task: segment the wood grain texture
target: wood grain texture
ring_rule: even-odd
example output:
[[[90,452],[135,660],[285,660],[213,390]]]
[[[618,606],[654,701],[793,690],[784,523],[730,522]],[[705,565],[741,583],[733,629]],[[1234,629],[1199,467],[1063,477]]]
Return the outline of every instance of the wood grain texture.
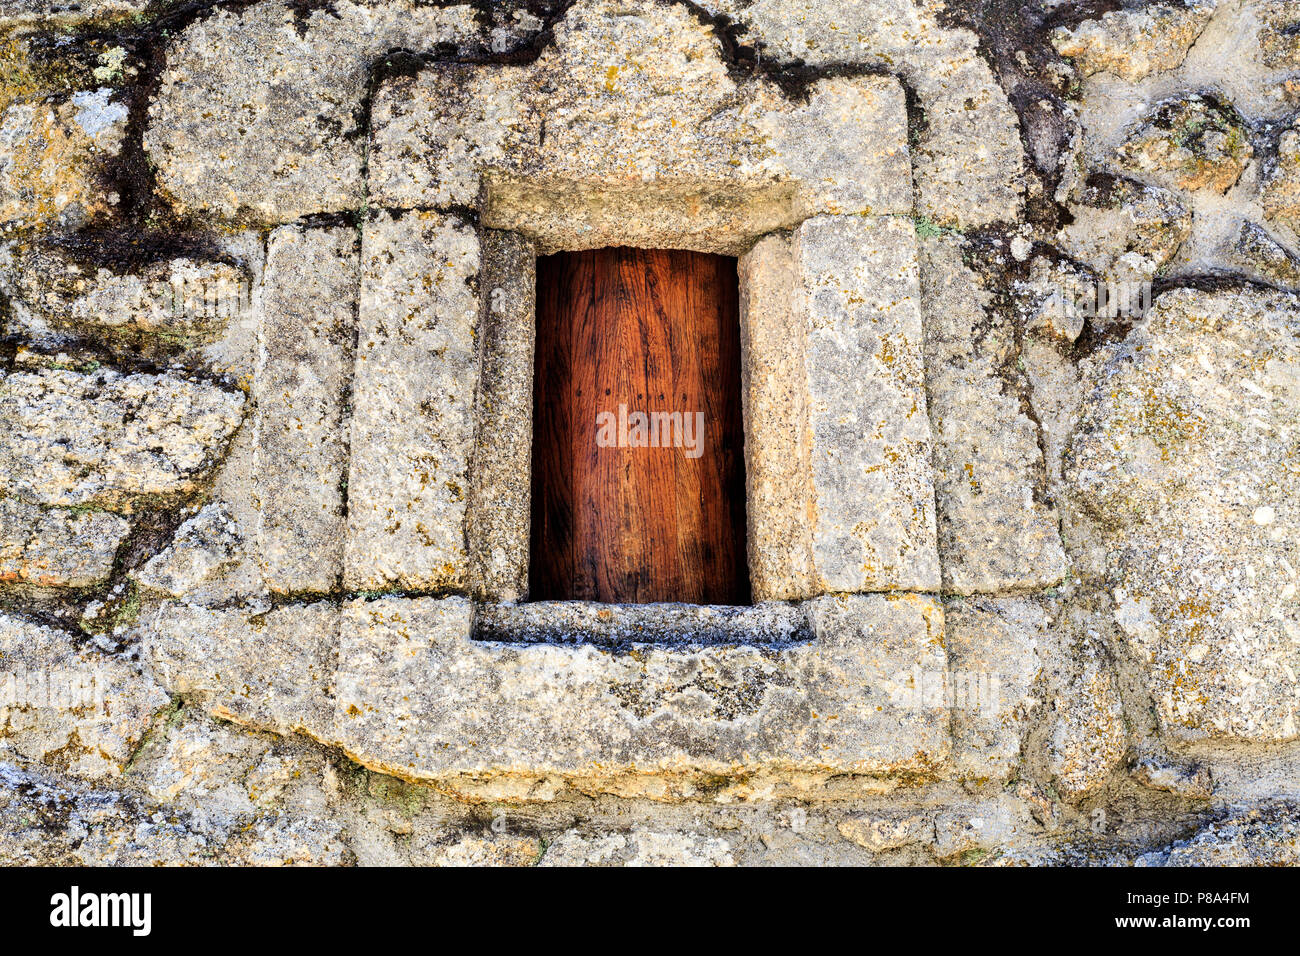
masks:
[[[538,260],[530,595],[533,600],[579,599],[621,603],[672,601],[706,604],[748,604],[750,599],[746,562],[737,275],[733,258],[684,251],[619,248],[552,255]],[[701,437],[674,424],[669,434],[660,431],[660,447],[602,447],[597,441],[598,415],[606,411],[618,419],[621,405],[634,426],[633,412],[664,412],[703,416]]]

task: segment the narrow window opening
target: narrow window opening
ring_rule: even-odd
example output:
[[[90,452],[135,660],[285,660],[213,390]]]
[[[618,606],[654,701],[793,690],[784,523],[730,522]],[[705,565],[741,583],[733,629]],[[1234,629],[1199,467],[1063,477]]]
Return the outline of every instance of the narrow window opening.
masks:
[[[531,600],[581,600],[614,603],[681,602],[695,604],[745,605],[751,603],[746,556],[737,264],[735,258],[695,252],[618,247],[538,258],[530,590]]]

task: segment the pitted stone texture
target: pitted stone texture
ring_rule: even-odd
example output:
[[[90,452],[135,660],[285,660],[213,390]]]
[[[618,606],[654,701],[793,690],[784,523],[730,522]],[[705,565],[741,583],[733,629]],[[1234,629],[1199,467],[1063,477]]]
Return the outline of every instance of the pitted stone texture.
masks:
[[[542,252],[609,245],[667,246],[736,253],[758,236],[820,213],[904,213],[912,203],[902,87],[892,77],[832,78],[814,84],[806,102],[792,102],[763,80],[736,81],[728,71],[715,33],[681,5],[582,0],[556,25],[554,42],[530,68],[433,65],[416,77],[399,79],[380,90],[373,115],[374,144],[371,156],[371,202],[392,207],[444,207],[476,201],[481,173],[488,175],[483,224],[536,238]]]
[[[675,866],[700,867],[729,867],[737,865],[727,840],[707,833],[660,832],[646,827],[634,827],[626,833],[584,834],[574,829],[563,833],[548,845],[538,865],[544,867],[599,866],[652,867]]]
[[[1098,19],[1085,21],[1072,28],[1060,28],[1052,33],[1051,42],[1060,54],[1074,59],[1080,72],[1085,76],[1106,71],[1132,83],[1155,73],[1173,69],[1182,63],[1188,51],[1215,12],[1215,0],[1179,0],[1173,3],[1157,3],[1136,10],[1119,10],[1105,13]]]
[[[1286,131],[1281,137],[1275,165],[1266,180],[1262,192],[1262,200],[1266,216],[1270,219],[1280,221],[1300,233],[1300,127]]]
[[[238,865],[343,865],[353,861],[344,841],[340,822],[312,806],[301,810],[258,807],[255,813],[231,814],[205,805],[191,811],[144,799],[127,789],[67,787],[67,781],[52,774],[40,774],[0,764],[0,860],[6,865],[210,865],[216,860]]]
[[[1159,269],[1171,260],[1192,231],[1192,214],[1170,191],[1154,186],[1146,186],[1129,179],[1102,174],[1091,177],[1076,201],[1069,206],[1074,221],[1060,230],[1057,239],[1069,254],[1094,268],[1102,281],[1117,283],[1147,282],[1155,277]]]
[[[1300,704],[1300,604],[1297,600],[1296,516],[1292,503],[1300,491],[1295,464],[1300,458],[1300,421],[1300,299],[1252,291],[1209,293],[1181,290],[1161,295],[1146,322],[1123,343],[1105,352],[1090,370],[1081,418],[1066,454],[1066,477],[1102,526],[1116,603],[1115,618],[1134,654],[1146,666],[1148,685],[1165,732],[1179,738],[1230,738],[1265,741],[1295,738]]]
[[[1254,153],[1249,132],[1241,117],[1231,105],[1208,95],[1192,94],[1170,98],[1157,104],[1128,132],[1115,157],[1120,168],[1151,179],[1159,185],[1186,190],[1212,189],[1222,193],[1236,183]]]
[[[249,306],[250,279],[246,269],[223,262],[178,258],[151,263],[131,272],[116,272],[103,267],[77,261],[57,246],[12,243],[0,249],[0,291],[7,295],[28,336],[39,340],[43,331],[83,336],[108,344],[121,344],[129,355],[163,346],[170,348],[209,340]]]
[[[926,316],[925,364],[934,447],[934,474],[938,519],[938,544],[945,590],[966,594],[1038,589],[1059,582],[1067,569],[1056,508],[1044,499],[1046,478],[1036,423],[1027,413],[1016,391],[1026,387],[1014,365],[1017,350],[1013,331],[989,313],[989,293],[982,290],[977,276],[963,264],[960,239],[929,239],[923,243],[922,273]]]
[[[1286,67],[1300,67],[1300,12],[1290,0],[1264,0],[1259,6],[1259,20],[1261,25],[1257,35],[1264,61],[1269,66]]]
[[[94,778],[119,775],[154,720],[155,714],[170,703],[166,694],[150,679],[141,675],[135,664],[74,642],[67,633],[0,613],[0,756],[47,763],[80,776]]]
[[[118,198],[99,181],[106,161],[119,154],[126,131],[127,107],[112,100],[112,89],[80,91],[61,101],[15,102],[0,114],[0,233],[45,226],[73,230],[109,213]]]
[[[1300,290],[1300,258],[1280,243],[1266,230],[1257,223],[1243,221],[1237,230],[1224,243],[1220,253],[1226,263],[1244,273],[1247,277],[1261,279],[1266,282],[1292,291]]]
[[[274,231],[269,238],[264,287],[261,358],[255,385],[257,449],[254,475],[258,512],[257,541],[266,584],[275,593],[327,592],[336,589],[341,581],[345,523],[345,480],[347,476],[346,406],[352,376],[359,266],[355,229],[303,229],[290,225]]]
[[[365,224],[362,243],[362,281],[354,385],[344,585],[352,590],[466,588],[468,581],[468,560],[464,522],[474,435],[474,395],[479,366],[477,341],[480,246],[474,231],[454,218],[433,213],[410,213],[394,218],[381,213]]]
[[[1078,802],[1101,787],[1124,759],[1127,749],[1127,728],[1112,664],[1092,636],[1084,635],[1060,657],[1047,709],[1053,716],[1046,744],[1046,767],[1056,791],[1068,802]]]
[[[1188,839],[1178,841],[1165,848],[1142,855],[1136,862],[1137,866],[1184,867],[1229,866],[1234,867],[1281,866],[1300,866],[1300,806],[1288,800],[1251,808],[1235,808],[1223,814],[1221,818],[1205,826]]]
[[[79,0],[72,2],[65,0],[0,0],[0,25],[20,24],[25,26],[50,25],[57,22],[60,26],[91,20],[96,21],[126,16],[144,11],[148,5],[148,0]]]
[[[224,603],[229,600],[260,589],[260,575],[256,579],[245,566],[246,538],[237,520],[220,504],[208,504],[179,526],[171,543],[136,571],[132,576],[143,589],[164,596],[204,604]]]
[[[166,601],[145,613],[136,629],[147,671],[168,691],[196,701],[213,716],[256,729],[285,734],[300,730],[318,739],[328,739],[333,704],[330,686],[337,655],[339,608],[332,604],[290,605],[255,616],[243,610],[216,610]]]
[[[798,279],[792,305],[804,321],[812,502],[810,527],[815,591],[936,590],[939,582],[930,458],[930,425],[926,410],[920,294],[915,233],[911,223],[902,218],[820,217],[806,221],[794,234],[792,253]]]
[[[0,498],[0,582],[15,582],[43,587],[88,587],[107,579],[112,569],[117,550],[130,528],[128,522],[118,516],[96,511],[73,511],[56,508],[45,509],[25,504],[11,498]]]
[[[479,600],[520,601],[527,593],[530,534],[531,470],[536,282],[536,250],[531,242],[516,234],[484,229],[480,234],[483,261],[480,281],[482,328],[482,366],[475,403],[476,436],[469,495],[466,534],[470,558],[470,591]]]
[[[850,596],[818,599],[813,608],[816,640],[780,651],[744,646],[676,650],[649,646],[617,655],[588,646],[482,644],[469,640],[472,606],[466,599],[382,599],[345,605],[337,685],[336,742],[363,765],[407,778],[448,779],[464,774],[555,775],[605,779],[639,775],[716,774],[771,768],[877,775],[933,773],[948,756],[946,707],[915,694],[916,673],[943,673],[942,609],[925,597]]]
[[[815,573],[809,524],[812,490],[807,372],[805,362],[808,328],[803,316],[794,309],[796,270],[791,240],[780,234],[763,237],[739,262],[742,359],[742,395],[746,433],[753,438],[745,442],[745,463],[748,566],[754,601],[795,599],[813,594]]]
[[[918,212],[939,224],[963,229],[1018,218],[1023,206],[1024,156],[1016,113],[978,49],[979,38],[971,31],[941,27],[935,15],[939,5],[917,4],[909,0],[862,0],[852,3],[828,0],[714,0],[708,5],[730,15],[746,27],[742,42],[761,45],[763,60],[831,67],[849,63],[878,67],[902,76],[915,91],[928,123],[913,150]]]
[[[191,492],[212,466],[242,418],[243,394],[162,374],[124,374],[104,368],[86,374],[68,369],[45,368],[14,371],[0,381],[0,490],[33,503],[67,506],[92,505],[130,513],[145,499]]]
[[[953,716],[954,765],[959,774],[975,779],[1009,780],[1019,768],[1022,743],[1028,729],[1030,715],[1041,701],[1035,684],[1048,652],[1048,616],[1039,605],[1025,598],[975,598],[945,601],[946,646],[949,662],[949,693]]]
[[[214,213],[224,218],[270,223],[285,222],[306,214],[360,208],[363,194],[360,123],[371,61],[393,49],[429,50],[474,39],[478,33],[473,6],[436,7],[407,2],[341,2],[301,15],[290,2],[266,0],[240,10],[220,10],[188,26],[167,48],[167,68],[151,105],[143,145],[158,170],[158,187],[180,214]]]

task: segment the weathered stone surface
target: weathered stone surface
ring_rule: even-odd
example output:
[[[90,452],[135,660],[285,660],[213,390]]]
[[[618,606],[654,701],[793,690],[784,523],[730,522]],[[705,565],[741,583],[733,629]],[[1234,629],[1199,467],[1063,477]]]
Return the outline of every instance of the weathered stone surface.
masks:
[[[981,291],[977,277],[963,264],[960,240],[934,239],[924,241],[922,273],[926,318],[925,367],[934,440],[933,460],[938,519],[938,542],[944,589],[966,594],[1042,588],[1058,582],[1067,570],[1056,511],[1045,499],[1043,464],[1036,424],[1026,413],[1016,390],[1024,387],[1015,368],[1014,331],[996,324],[987,313],[989,294]]]
[[[1144,786],[1195,799],[1208,799],[1213,795],[1214,783],[1208,767],[1198,764],[1174,764],[1149,757],[1139,760],[1132,772],[1132,777]]]
[[[683,832],[663,832],[644,827],[635,827],[626,833],[588,834],[573,830],[563,833],[548,845],[538,865],[546,867],[593,866],[660,867],[665,865],[695,867],[714,866],[728,867],[737,865],[726,839],[706,834]]]
[[[44,587],[88,587],[105,580],[110,574],[118,547],[129,531],[129,523],[118,516],[96,511],[82,512],[56,508],[44,509],[7,498],[0,498],[0,583],[10,581]]]
[[[840,835],[856,844],[874,852],[887,851],[914,844],[933,844],[935,837],[934,829],[935,821],[933,812],[915,812],[901,811],[888,814],[856,814],[839,823],[837,828]]]
[[[1300,129],[1293,129],[1283,133],[1280,139],[1276,163],[1263,185],[1262,200],[1266,216],[1270,219],[1280,221],[1300,231]]]
[[[1297,398],[1300,394],[1300,302],[1291,296],[1250,291],[1212,293],[1179,290],[1159,297],[1149,319],[1123,343],[1103,353],[1088,374],[1088,396],[1066,457],[1066,476],[1102,526],[1116,601],[1115,618],[1134,654],[1143,662],[1164,731],[1172,736],[1280,740],[1297,736],[1296,712],[1300,700],[1294,515],[1287,504],[1297,494]]]
[[[244,865],[343,865],[354,861],[343,840],[341,823],[320,811],[257,807],[251,812],[226,812],[208,805],[190,810],[142,798],[131,791],[80,787],[69,789],[65,780],[0,764],[0,860],[7,865],[210,865],[216,860]]]
[[[487,173],[484,224],[534,237],[543,251],[620,244],[681,247],[736,253],[758,236],[820,213],[903,213],[911,204],[904,97],[898,81],[885,77],[823,79],[812,87],[806,103],[791,102],[773,85],[760,80],[737,81],[724,63],[718,38],[684,6],[643,4],[632,14],[612,0],[583,0],[569,9],[555,29],[554,42],[530,68],[433,65],[414,78],[402,78],[381,88],[372,117],[371,202],[395,208],[462,205],[478,200],[480,175]]]
[[[942,610],[926,597],[861,596],[819,599],[813,606],[815,641],[778,651],[742,646],[675,650],[646,646],[631,654],[549,645],[492,645],[469,641],[472,606],[462,598],[358,601],[345,605],[336,700],[336,740],[356,761],[406,778],[451,778],[461,774],[559,775],[602,778],[649,774],[726,773],[738,767],[832,768],[848,774],[930,773],[947,758],[947,708],[916,693],[916,674],[943,673]]]
[[[809,596],[815,585],[815,567],[806,509],[800,505],[811,500],[811,456],[806,357],[808,328],[803,316],[793,307],[797,274],[791,241],[783,235],[764,236],[739,262],[742,365],[742,398],[746,431],[754,439],[745,442],[746,512],[750,583],[754,601],[783,600]]]
[[[1127,748],[1127,729],[1112,666],[1091,635],[1084,635],[1070,647],[1047,708],[1054,715],[1046,755],[1046,766],[1057,792],[1068,802],[1078,801],[1100,787],[1123,761]]]
[[[1224,260],[1251,278],[1256,278],[1289,290],[1300,289],[1300,258],[1278,242],[1262,226],[1252,222],[1242,222],[1237,230],[1226,243],[1221,253]]]
[[[742,346],[745,352],[744,402],[748,433],[746,453],[751,582],[756,600],[790,599],[834,591],[933,590],[938,586],[929,434],[922,368],[920,302],[914,229],[906,219],[826,216],[807,220],[790,237],[767,236],[742,261]]]
[[[188,493],[211,467],[241,419],[244,397],[209,384],[192,382],[165,374],[124,374],[104,368],[87,373],[53,367],[14,371],[0,381],[0,490],[33,503],[68,506],[93,505],[130,513],[144,498]]]
[[[1098,19],[1085,21],[1072,28],[1060,28],[1053,32],[1051,40],[1059,54],[1074,59],[1081,73],[1086,76],[1100,72],[1112,73],[1130,82],[1141,80],[1151,74],[1172,69],[1182,63],[1188,51],[1215,12],[1215,0],[1180,0],[1174,3],[1155,3],[1139,9],[1107,12]]]
[[[90,20],[100,20],[125,16],[143,11],[148,5],[147,0],[78,0],[74,4],[63,0],[0,0],[0,24],[40,25],[55,22],[62,25]]]
[[[895,589],[935,590],[939,579],[931,471],[928,465],[931,450],[923,368],[920,294],[915,233],[909,221],[895,218],[820,217],[806,221],[794,235],[792,253],[798,279],[792,305],[805,324],[812,501],[810,528],[815,574],[814,593]]]
[[[1016,114],[978,48],[978,38],[969,31],[940,26],[935,7],[904,0],[876,0],[846,4],[832,0],[758,0],[752,3],[717,0],[709,5],[725,11],[746,27],[744,42],[762,44],[763,58],[828,67],[849,63],[879,67],[901,75],[915,91],[927,122],[911,152],[918,195],[917,212],[938,223],[963,229],[1017,218],[1023,205],[1024,151],[1018,134]]]
[[[218,603],[237,595],[244,589],[229,579],[237,575],[247,541],[238,522],[219,504],[209,504],[179,526],[172,542],[135,572],[133,577],[141,587],[161,595],[197,603]]]
[[[531,484],[536,250],[531,242],[515,234],[485,229],[481,234],[483,264],[480,279],[482,330],[482,364],[475,404],[476,435],[469,494],[466,535],[469,549],[471,593],[478,599],[517,601],[527,593]]]
[[[79,91],[60,101],[15,102],[0,114],[0,233],[47,225],[60,229],[75,229],[109,212],[119,197],[103,188],[100,178],[105,161],[117,155],[122,146],[127,118],[126,105],[112,100],[112,89]]]
[[[267,0],[239,10],[220,9],[188,26],[167,48],[167,67],[150,107],[144,146],[158,170],[158,186],[180,213],[212,212],[222,217],[272,223],[288,221],[305,214],[361,208],[363,195],[362,146],[358,128],[371,61],[393,49],[431,50],[444,43],[461,43],[478,35],[472,6],[435,7],[406,2],[343,2],[299,16],[292,3]]]
[[[1115,158],[1121,168],[1150,178],[1160,185],[1187,190],[1212,189],[1223,192],[1235,184],[1254,154],[1248,131],[1241,117],[1230,104],[1208,94],[1190,94],[1161,101],[1129,131]]]
[[[119,272],[75,259],[58,247],[12,243],[0,249],[0,289],[9,299],[30,339],[44,339],[47,328],[55,345],[72,334],[111,344],[120,343],[129,354],[149,353],[161,347],[171,349],[212,339],[226,324],[249,308],[250,280],[246,270],[226,262],[198,261],[183,257],[150,263],[133,271]]]
[[[1019,766],[1021,749],[1031,713],[1041,701],[1034,685],[1049,651],[1048,618],[1043,609],[1030,600],[1018,598],[977,598],[945,601],[945,643],[949,661],[948,694],[953,713],[954,765],[959,773],[973,779],[1010,780]]]
[[[1172,192],[1155,186],[1145,186],[1132,180],[1108,175],[1098,175],[1090,178],[1075,202],[1068,207],[1075,220],[1058,233],[1058,241],[1070,255],[1094,268],[1103,282],[1138,283],[1152,280],[1159,269],[1172,259],[1191,232],[1192,214]]]
[[[330,683],[335,667],[340,609],[332,604],[290,605],[257,616],[240,610],[216,610],[166,601],[142,615],[137,630],[147,671],[168,691],[196,701],[211,714],[242,725],[283,734],[301,730],[319,739],[328,739],[332,712]]]
[[[803,606],[781,602],[766,602],[750,606],[727,606],[680,604],[612,604],[590,601],[532,601],[514,605],[502,604],[477,606],[474,637],[478,640],[517,643],[541,642],[586,645],[623,650],[638,644],[662,644],[686,646],[750,643],[778,645],[810,640],[814,636]]]
[[[167,696],[152,680],[140,675],[136,664],[77,643],[67,633],[0,613],[0,756],[43,762],[80,776],[95,778],[119,775],[158,712],[170,702]]]
[[[276,230],[269,238],[264,286],[261,366],[256,377],[256,494],[258,506],[257,542],[266,584],[275,593],[328,592],[339,587],[343,565],[345,490],[347,471],[346,411],[352,374],[359,268],[355,229],[303,229],[290,225]]]
[[[1066,345],[1078,339],[1097,303],[1098,279],[1091,269],[1069,260],[1054,260],[1044,255],[1036,255],[1030,260],[1029,277],[1012,282],[1012,300],[1024,331],[1048,337]]]
[[[1300,14],[1289,0],[1265,0],[1259,6],[1259,21],[1261,25],[1257,35],[1264,61],[1271,66],[1300,67],[1300,22]]]
[[[464,523],[474,434],[474,393],[479,365],[477,348],[479,243],[474,231],[453,218],[432,213],[411,213],[392,218],[381,213],[365,224],[362,247],[362,282],[354,385],[344,585],[352,590],[465,588],[469,568]]]
[[[1300,809],[1294,802],[1280,801],[1265,806],[1237,810],[1206,826],[1189,839],[1175,842],[1168,847],[1141,856],[1135,863],[1140,866],[1300,866]]]

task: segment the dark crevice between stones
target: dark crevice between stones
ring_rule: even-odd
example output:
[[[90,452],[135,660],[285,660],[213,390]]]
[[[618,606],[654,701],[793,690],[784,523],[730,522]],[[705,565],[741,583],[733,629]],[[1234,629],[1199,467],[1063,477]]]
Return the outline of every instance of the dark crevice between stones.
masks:
[[[1023,148],[1041,187],[1038,193],[1031,189],[1026,197],[1025,220],[1042,229],[1053,232],[1068,220],[1068,213],[1053,198],[1062,178],[1062,162],[1073,136],[1073,125],[1066,113],[1066,102],[1074,93],[1066,79],[1073,71],[1060,70],[1065,61],[1049,42],[1052,29],[1075,24],[1130,5],[1111,0],[1092,0],[1063,4],[1050,12],[1033,0],[950,0],[936,15],[940,26],[969,29],[978,36],[977,50],[988,63],[1018,117]]]
[[[144,136],[148,121],[148,108],[159,87],[166,64],[166,50],[171,38],[197,21],[223,10],[239,12],[260,0],[221,0],[177,5],[159,4],[150,7],[139,21],[79,29],[71,41],[80,46],[118,46],[128,51],[126,63],[134,72],[134,81],[117,88],[114,98],[126,106],[128,112],[123,140],[119,153],[104,165],[102,188],[119,196],[114,225],[93,224],[79,236],[64,237],[61,242],[78,243],[84,252],[120,272],[131,263],[147,263],[183,255],[200,246],[212,246],[210,224],[177,215],[158,193],[155,171],[144,150]],[[57,47],[69,41],[64,36],[50,35],[44,39]]]
[[[762,55],[763,43],[746,44],[742,38],[748,29],[725,14],[711,12],[692,0],[668,0],[691,12],[701,24],[711,29],[720,47],[722,61],[732,79],[738,81],[761,78],[777,86],[789,101],[806,103],[813,86],[822,79],[843,77],[880,76],[897,76],[885,64],[855,63],[830,63],[811,67],[800,59],[782,60],[775,58],[765,61]]]
[[[1076,269],[1091,270],[1048,243],[1034,242],[1023,262],[1017,260],[1010,252],[1011,233],[997,225],[973,230],[966,234],[962,247],[964,264],[982,278],[982,285],[992,297],[985,314],[992,312],[984,326],[972,331],[975,346],[997,326],[1009,330],[1014,345],[998,368],[1003,394],[1016,399],[1023,415],[1035,425],[1034,434],[1040,453],[1035,464],[1031,493],[1035,503],[1055,507],[1050,492],[1046,463],[1049,457],[1043,425],[1032,402],[1033,388],[1022,362],[1027,331],[1024,327],[1014,301],[1013,286],[1018,282],[1029,282],[1034,258],[1044,258],[1053,263]]]

